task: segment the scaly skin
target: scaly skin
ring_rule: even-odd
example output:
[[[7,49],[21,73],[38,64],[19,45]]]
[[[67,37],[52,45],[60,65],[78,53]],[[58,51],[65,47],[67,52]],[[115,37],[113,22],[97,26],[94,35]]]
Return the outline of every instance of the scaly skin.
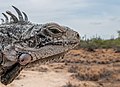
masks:
[[[75,47],[79,45],[80,38],[78,33],[67,27],[59,25],[60,24],[55,23],[37,24],[32,23],[28,21],[28,17],[27,16],[24,12],[21,13],[21,11],[17,8],[14,6],[12,6],[16,11],[18,14],[18,18],[11,12],[10,11],[6,11],[7,14],[11,17],[10,21],[5,13],[2,13],[6,19],[4,20],[6,21],[1,24],[0,25],[0,50],[1,48],[0,55],[0,65],[1,71],[0,69],[1,82],[6,85],[11,83],[15,78],[15,77],[19,75],[20,71],[26,67],[26,66],[31,64],[38,63],[40,64],[56,60],[63,58],[64,54],[70,50],[75,48]],[[22,14],[23,13],[24,17],[23,18]]]

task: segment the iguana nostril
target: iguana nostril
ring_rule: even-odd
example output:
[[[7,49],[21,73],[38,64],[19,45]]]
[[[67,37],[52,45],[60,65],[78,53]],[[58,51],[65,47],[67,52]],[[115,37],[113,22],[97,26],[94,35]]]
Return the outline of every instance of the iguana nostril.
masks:
[[[21,65],[25,65],[29,63],[31,60],[31,56],[28,54],[22,54],[19,58],[19,62]]]

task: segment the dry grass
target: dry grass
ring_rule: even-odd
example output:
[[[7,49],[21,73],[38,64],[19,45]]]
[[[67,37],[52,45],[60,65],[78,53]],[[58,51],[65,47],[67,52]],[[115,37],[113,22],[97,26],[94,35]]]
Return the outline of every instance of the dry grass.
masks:
[[[68,67],[68,72],[73,73],[71,76],[73,79],[76,79],[80,81],[90,81],[97,82],[98,86],[99,84],[103,84],[104,87],[109,87],[111,84],[108,83],[112,83],[112,85],[113,87],[117,84],[119,85],[118,87],[120,86],[118,83],[119,83],[120,79],[120,53],[116,53],[113,49],[96,49],[95,52],[92,52],[86,51],[82,49],[78,50],[73,50],[68,53],[65,57],[65,59],[60,62],[66,62],[66,66]]]
[[[65,83],[67,84],[61,87],[80,87],[80,85],[74,85],[70,82],[67,82],[69,83]]]
[[[112,75],[113,72],[105,68],[100,68],[92,66],[90,67],[80,67],[77,73],[73,75],[72,76],[80,80],[81,81],[98,81],[104,78],[106,78]]]

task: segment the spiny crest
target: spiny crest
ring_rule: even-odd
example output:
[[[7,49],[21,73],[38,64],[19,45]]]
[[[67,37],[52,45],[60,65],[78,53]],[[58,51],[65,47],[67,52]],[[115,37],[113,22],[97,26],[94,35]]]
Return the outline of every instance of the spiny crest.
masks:
[[[15,15],[10,11],[6,11],[6,13],[2,13],[2,14],[5,18],[6,19],[1,18],[2,24],[7,24],[11,23],[9,24],[14,23],[24,24],[28,23],[28,17],[25,12],[21,12],[17,7],[13,6],[12,7],[14,8],[18,15],[18,17]],[[10,16],[10,20],[8,16],[8,14]],[[24,17],[23,18],[23,16],[24,16]]]

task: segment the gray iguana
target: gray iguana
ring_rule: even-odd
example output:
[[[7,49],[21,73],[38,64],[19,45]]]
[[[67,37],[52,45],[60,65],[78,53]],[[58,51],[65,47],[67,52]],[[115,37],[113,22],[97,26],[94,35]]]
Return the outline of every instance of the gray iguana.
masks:
[[[40,64],[56,60],[63,58],[64,54],[70,50],[75,48],[75,47],[79,45],[80,41],[80,37],[78,33],[68,27],[59,25],[60,24],[55,23],[37,24],[31,23],[28,19],[28,17],[25,12],[21,12],[19,9],[14,6],[11,6],[14,8],[18,15],[18,17],[14,15],[11,11],[6,11],[6,13],[2,13],[5,19],[1,19],[2,21],[2,23],[0,25],[0,77],[1,77],[0,81],[5,85],[10,84],[15,78],[15,77],[19,75],[20,71],[26,67],[28,65],[34,63],[38,63]]]

